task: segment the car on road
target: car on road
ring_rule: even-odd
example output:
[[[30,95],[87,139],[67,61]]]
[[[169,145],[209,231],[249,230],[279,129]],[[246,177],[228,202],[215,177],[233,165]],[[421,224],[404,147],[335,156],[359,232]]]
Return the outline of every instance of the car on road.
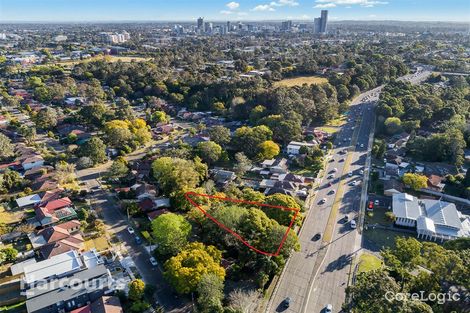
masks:
[[[335,161],[334,159],[330,159],[329,162],[331,163]]]
[[[334,173],[338,171],[338,170],[339,169],[335,168],[331,171]]]
[[[134,234],[135,232],[133,228],[129,226],[127,229],[127,230],[130,234]]]
[[[364,174],[364,170],[361,169],[359,172],[361,176],[362,175]]]
[[[340,162],[344,162],[346,160],[343,158],[338,161]]]
[[[326,202],[326,198],[322,198],[324,199],[321,199],[319,203],[322,204],[324,204]]]
[[[135,236],[134,241],[135,239],[136,244],[140,245],[141,243],[142,245],[142,240],[139,236]]]
[[[353,175],[352,171],[351,173],[350,171],[348,174],[349,177],[352,177]]]
[[[291,298],[290,297],[286,297],[288,298],[284,299],[281,305],[285,308],[289,308],[291,302]]]
[[[377,206],[380,204],[379,200],[377,199],[374,201],[374,205]]]
[[[158,267],[158,263],[157,261],[154,257],[150,257],[149,260],[152,265],[156,267],[157,265]]]
[[[328,194],[335,194],[335,190],[330,190]]]
[[[357,225],[356,226],[356,221],[355,220],[351,220],[350,225],[352,229],[356,229]]]
[[[364,144],[360,144],[360,148],[364,148]]]
[[[326,178],[331,179],[332,179],[336,176],[333,174],[330,175]]]
[[[321,239],[322,234],[319,232],[320,233],[316,233],[312,238],[312,241],[317,241]]]
[[[368,205],[368,209],[372,210],[374,206],[374,204],[371,200]]]
[[[326,313],[331,313],[333,309],[333,306],[331,304],[327,304],[324,311]]]

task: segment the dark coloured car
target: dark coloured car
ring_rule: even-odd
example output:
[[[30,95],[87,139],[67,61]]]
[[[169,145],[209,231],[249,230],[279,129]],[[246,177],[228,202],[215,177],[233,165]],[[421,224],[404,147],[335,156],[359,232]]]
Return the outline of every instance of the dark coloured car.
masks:
[[[142,244],[142,239],[140,237],[136,236],[135,239],[136,244],[140,244],[138,245]]]
[[[316,233],[318,234],[315,234],[312,238],[313,241],[317,241],[321,239],[321,233]]]
[[[288,308],[289,307],[291,302],[291,298],[289,297],[287,297],[287,298],[283,300],[282,305],[284,308]]]

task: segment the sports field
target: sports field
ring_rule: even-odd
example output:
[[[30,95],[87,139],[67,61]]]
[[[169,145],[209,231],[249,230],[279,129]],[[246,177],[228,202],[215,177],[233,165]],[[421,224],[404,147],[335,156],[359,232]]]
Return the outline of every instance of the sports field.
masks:
[[[300,77],[288,78],[284,79],[280,81],[274,83],[275,88],[276,87],[281,87],[279,86],[290,87],[301,86],[304,84],[310,85],[317,84],[323,84],[329,81],[325,78],[317,76],[298,76]]]

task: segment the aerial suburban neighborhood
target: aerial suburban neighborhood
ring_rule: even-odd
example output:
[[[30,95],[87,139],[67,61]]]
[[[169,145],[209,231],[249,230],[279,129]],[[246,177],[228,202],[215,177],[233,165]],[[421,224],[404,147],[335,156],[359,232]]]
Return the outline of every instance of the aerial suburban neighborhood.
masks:
[[[380,15],[384,19],[364,18],[360,10],[381,10],[399,4],[376,1],[314,1],[305,9],[309,16],[288,17],[287,11],[301,12],[303,1],[282,0],[256,5],[247,1],[218,3],[218,14],[203,1],[209,17],[179,16],[178,4],[165,3],[166,13],[148,21],[146,13],[129,8],[130,19],[112,12],[102,20],[84,9],[91,4],[66,4],[85,15],[78,20],[69,13],[62,19],[50,15],[64,11],[49,0],[40,1],[51,11],[41,18],[24,0],[17,0],[25,9],[23,18],[11,4],[0,5],[0,227],[0,313],[148,313],[171,312],[232,313],[295,312],[412,313],[470,312],[470,40],[468,19],[462,23],[436,11],[429,20],[405,21],[414,15]],[[152,10],[157,2],[136,1],[135,6]],[[98,0],[95,5],[102,10],[109,0]],[[191,4],[192,16],[201,12],[195,3]]]

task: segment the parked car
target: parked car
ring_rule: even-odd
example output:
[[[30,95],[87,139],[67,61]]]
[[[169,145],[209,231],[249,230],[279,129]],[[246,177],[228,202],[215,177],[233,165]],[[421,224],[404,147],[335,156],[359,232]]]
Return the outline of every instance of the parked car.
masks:
[[[142,240],[139,236],[135,236],[135,239],[134,237],[136,244],[140,244],[138,245],[142,244]]]
[[[352,177],[353,175],[352,171],[351,173],[350,171],[348,174],[349,177]]]
[[[324,204],[326,202],[326,198],[324,198],[320,200],[320,204]]]
[[[135,232],[133,228],[129,226],[127,229],[127,230],[130,234],[134,234]]]
[[[344,217],[344,222],[347,223],[349,219],[349,217],[350,216],[346,215]]]
[[[374,202],[374,204],[375,206],[379,206],[380,203],[378,199],[377,198]]]
[[[356,221],[355,220],[351,220],[350,225],[352,229],[356,229],[357,225],[356,226]]]
[[[291,298],[289,297],[287,297],[287,298],[283,300],[282,305],[284,308],[288,308],[289,307],[291,302]]]
[[[333,309],[333,306],[331,304],[327,304],[325,308],[325,313],[331,313]]]
[[[317,241],[321,239],[322,234],[320,233],[316,233],[318,234],[315,234],[312,238],[313,241]]]
[[[154,257],[150,257],[149,259],[150,263],[154,266],[158,266],[158,262],[157,261]]]

